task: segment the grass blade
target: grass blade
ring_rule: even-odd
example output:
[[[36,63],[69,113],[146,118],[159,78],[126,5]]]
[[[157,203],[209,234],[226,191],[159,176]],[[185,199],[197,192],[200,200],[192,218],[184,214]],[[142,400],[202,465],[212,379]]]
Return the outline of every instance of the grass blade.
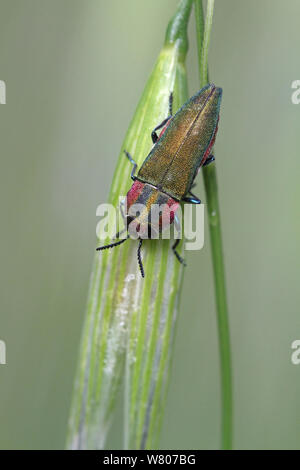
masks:
[[[125,394],[125,448],[152,448],[156,445],[159,426],[162,416],[177,306],[182,274],[182,268],[171,252],[169,240],[146,240],[143,245],[143,258],[146,275],[144,281],[140,276],[136,257],[137,243],[130,240],[117,248],[100,252],[95,258],[88,299],[86,316],[82,337],[78,368],[71,410],[67,447],[75,449],[98,449],[104,447],[119,389],[126,369]],[[121,150],[108,201],[117,208],[120,196],[125,196],[131,184],[130,176],[131,168],[123,152],[124,148],[130,152],[140,167],[151,147],[151,130],[167,116],[169,93],[174,92],[174,109],[178,108],[187,98],[187,87],[185,67],[185,58],[187,50],[187,25],[193,0],[181,0],[177,12],[168,26],[165,43],[146,86],[128,130]],[[99,244],[105,245],[108,241]]]
[[[203,169],[203,173],[206,195],[206,200],[208,215],[212,256],[213,264],[215,288],[219,339],[222,395],[222,449],[232,449],[232,383],[231,360],[230,341],[225,278],[224,260],[222,246],[222,240],[216,169],[216,164],[212,163]],[[202,0],[195,0],[195,7],[200,81],[201,87],[205,86],[209,81],[208,74],[208,53],[214,6],[214,0],[208,0],[206,12],[205,27],[203,20],[204,17],[203,12]]]

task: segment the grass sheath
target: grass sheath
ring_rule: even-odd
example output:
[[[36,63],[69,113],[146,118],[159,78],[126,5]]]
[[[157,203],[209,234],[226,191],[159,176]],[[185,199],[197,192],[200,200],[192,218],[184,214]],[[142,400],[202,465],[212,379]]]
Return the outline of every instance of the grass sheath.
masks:
[[[216,169],[216,164],[213,163],[203,168],[203,175],[206,194],[206,200],[208,215],[211,247],[214,275],[216,302],[217,317],[219,336],[220,364],[221,372],[222,402],[222,449],[232,449],[232,384],[231,361],[230,341],[228,315],[225,280],[224,260],[223,256],[221,228]],[[208,53],[214,6],[214,0],[208,0],[207,3],[205,25],[204,20],[202,0],[195,0],[195,7],[197,38],[199,64],[200,86],[203,87],[209,82],[208,73]]]
[[[142,255],[146,274],[143,280],[140,274],[136,256],[137,242],[129,240],[117,248],[102,251],[95,256],[89,291],[77,372],[70,415],[67,447],[74,449],[100,449],[104,447],[119,390],[124,386],[124,447],[130,449],[155,448],[164,409],[176,315],[182,276],[182,268],[172,253],[169,240],[145,240]],[[140,167],[151,148],[151,130],[167,116],[169,94],[173,90],[175,111],[188,98],[185,61],[188,46],[187,37],[187,27],[193,0],[181,0],[174,16],[168,26],[165,41],[138,105],[122,145],[108,201],[117,208],[120,196],[125,196],[131,185],[130,173],[131,167],[124,155],[124,150],[129,151]],[[108,239],[99,241],[97,246],[109,243]]]

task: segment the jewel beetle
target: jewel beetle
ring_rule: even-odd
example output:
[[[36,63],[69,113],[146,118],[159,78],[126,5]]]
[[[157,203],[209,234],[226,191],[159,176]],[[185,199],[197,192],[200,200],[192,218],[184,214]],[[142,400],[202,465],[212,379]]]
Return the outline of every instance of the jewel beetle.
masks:
[[[212,162],[214,158],[211,152],[217,134],[222,93],[222,89],[210,83],[191,98],[173,115],[172,110],[173,97],[171,92],[169,102],[169,114],[165,120],[154,129],[151,135],[154,144],[150,152],[136,175],[137,165],[131,155],[125,150],[125,154],[132,165],[131,177],[134,182],[126,197],[126,212],[123,216],[126,222],[127,237],[113,243],[97,248],[97,250],[112,248],[120,245],[137,233],[139,242],[137,256],[141,274],[144,278],[144,270],[141,255],[142,242],[144,238],[151,238],[152,233],[162,233],[164,216],[169,215],[168,224],[179,223],[176,216],[176,211],[181,201],[196,204],[201,203],[200,199],[191,192],[195,178],[200,168]],[[151,217],[151,207],[155,204],[164,207],[159,219],[154,222]],[[135,204],[141,204],[144,209],[134,216],[130,215],[130,208]],[[173,245],[172,249],[179,262],[184,264],[184,260],[179,254],[176,249],[180,240],[178,238]],[[169,213],[164,215],[164,210]],[[156,133],[161,129],[159,135]]]

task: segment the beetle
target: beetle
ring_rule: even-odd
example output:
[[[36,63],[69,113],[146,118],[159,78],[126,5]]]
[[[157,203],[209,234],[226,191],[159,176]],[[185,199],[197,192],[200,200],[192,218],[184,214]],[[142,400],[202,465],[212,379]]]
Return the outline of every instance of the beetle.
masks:
[[[174,222],[179,230],[179,222],[175,214],[181,201],[200,205],[200,199],[191,192],[195,178],[200,168],[214,161],[214,156],[210,153],[217,135],[222,89],[210,83],[192,97],[173,115],[172,111],[173,97],[171,92],[169,100],[169,115],[152,132],[153,147],[136,175],[137,165],[130,153],[124,150],[126,156],[132,165],[131,176],[133,183],[126,196],[126,212],[123,216],[126,222],[127,237],[119,241],[97,248],[97,251],[118,246],[125,242],[128,238],[135,238],[136,234],[139,241],[137,256],[141,274],[144,278],[144,270],[141,255],[142,242],[144,238],[154,238],[151,234],[160,234],[167,216],[169,225]],[[151,218],[151,209],[154,204],[158,204],[164,208],[158,220],[154,222]],[[142,204],[144,208],[138,215],[130,215],[130,209],[136,204]],[[184,260],[176,250],[179,242],[179,237],[173,245],[172,249],[178,261],[185,265]],[[160,135],[156,133],[161,129]],[[116,234],[117,238],[121,232]]]

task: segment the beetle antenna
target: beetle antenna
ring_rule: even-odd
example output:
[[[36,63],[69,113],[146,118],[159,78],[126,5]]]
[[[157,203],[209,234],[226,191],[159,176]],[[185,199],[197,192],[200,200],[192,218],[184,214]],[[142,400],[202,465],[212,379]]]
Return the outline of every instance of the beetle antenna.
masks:
[[[109,244],[101,247],[96,248],[96,251],[98,251],[111,248],[118,246],[125,242],[129,237],[129,234],[126,238],[114,243]]]
[[[141,249],[143,240],[141,237],[139,240],[139,244],[138,248],[137,253],[138,262],[141,274],[141,275],[144,279],[145,275],[142,261],[141,254]]]
[[[169,99],[169,115],[172,116],[173,114],[173,92],[174,91],[170,92]]]

